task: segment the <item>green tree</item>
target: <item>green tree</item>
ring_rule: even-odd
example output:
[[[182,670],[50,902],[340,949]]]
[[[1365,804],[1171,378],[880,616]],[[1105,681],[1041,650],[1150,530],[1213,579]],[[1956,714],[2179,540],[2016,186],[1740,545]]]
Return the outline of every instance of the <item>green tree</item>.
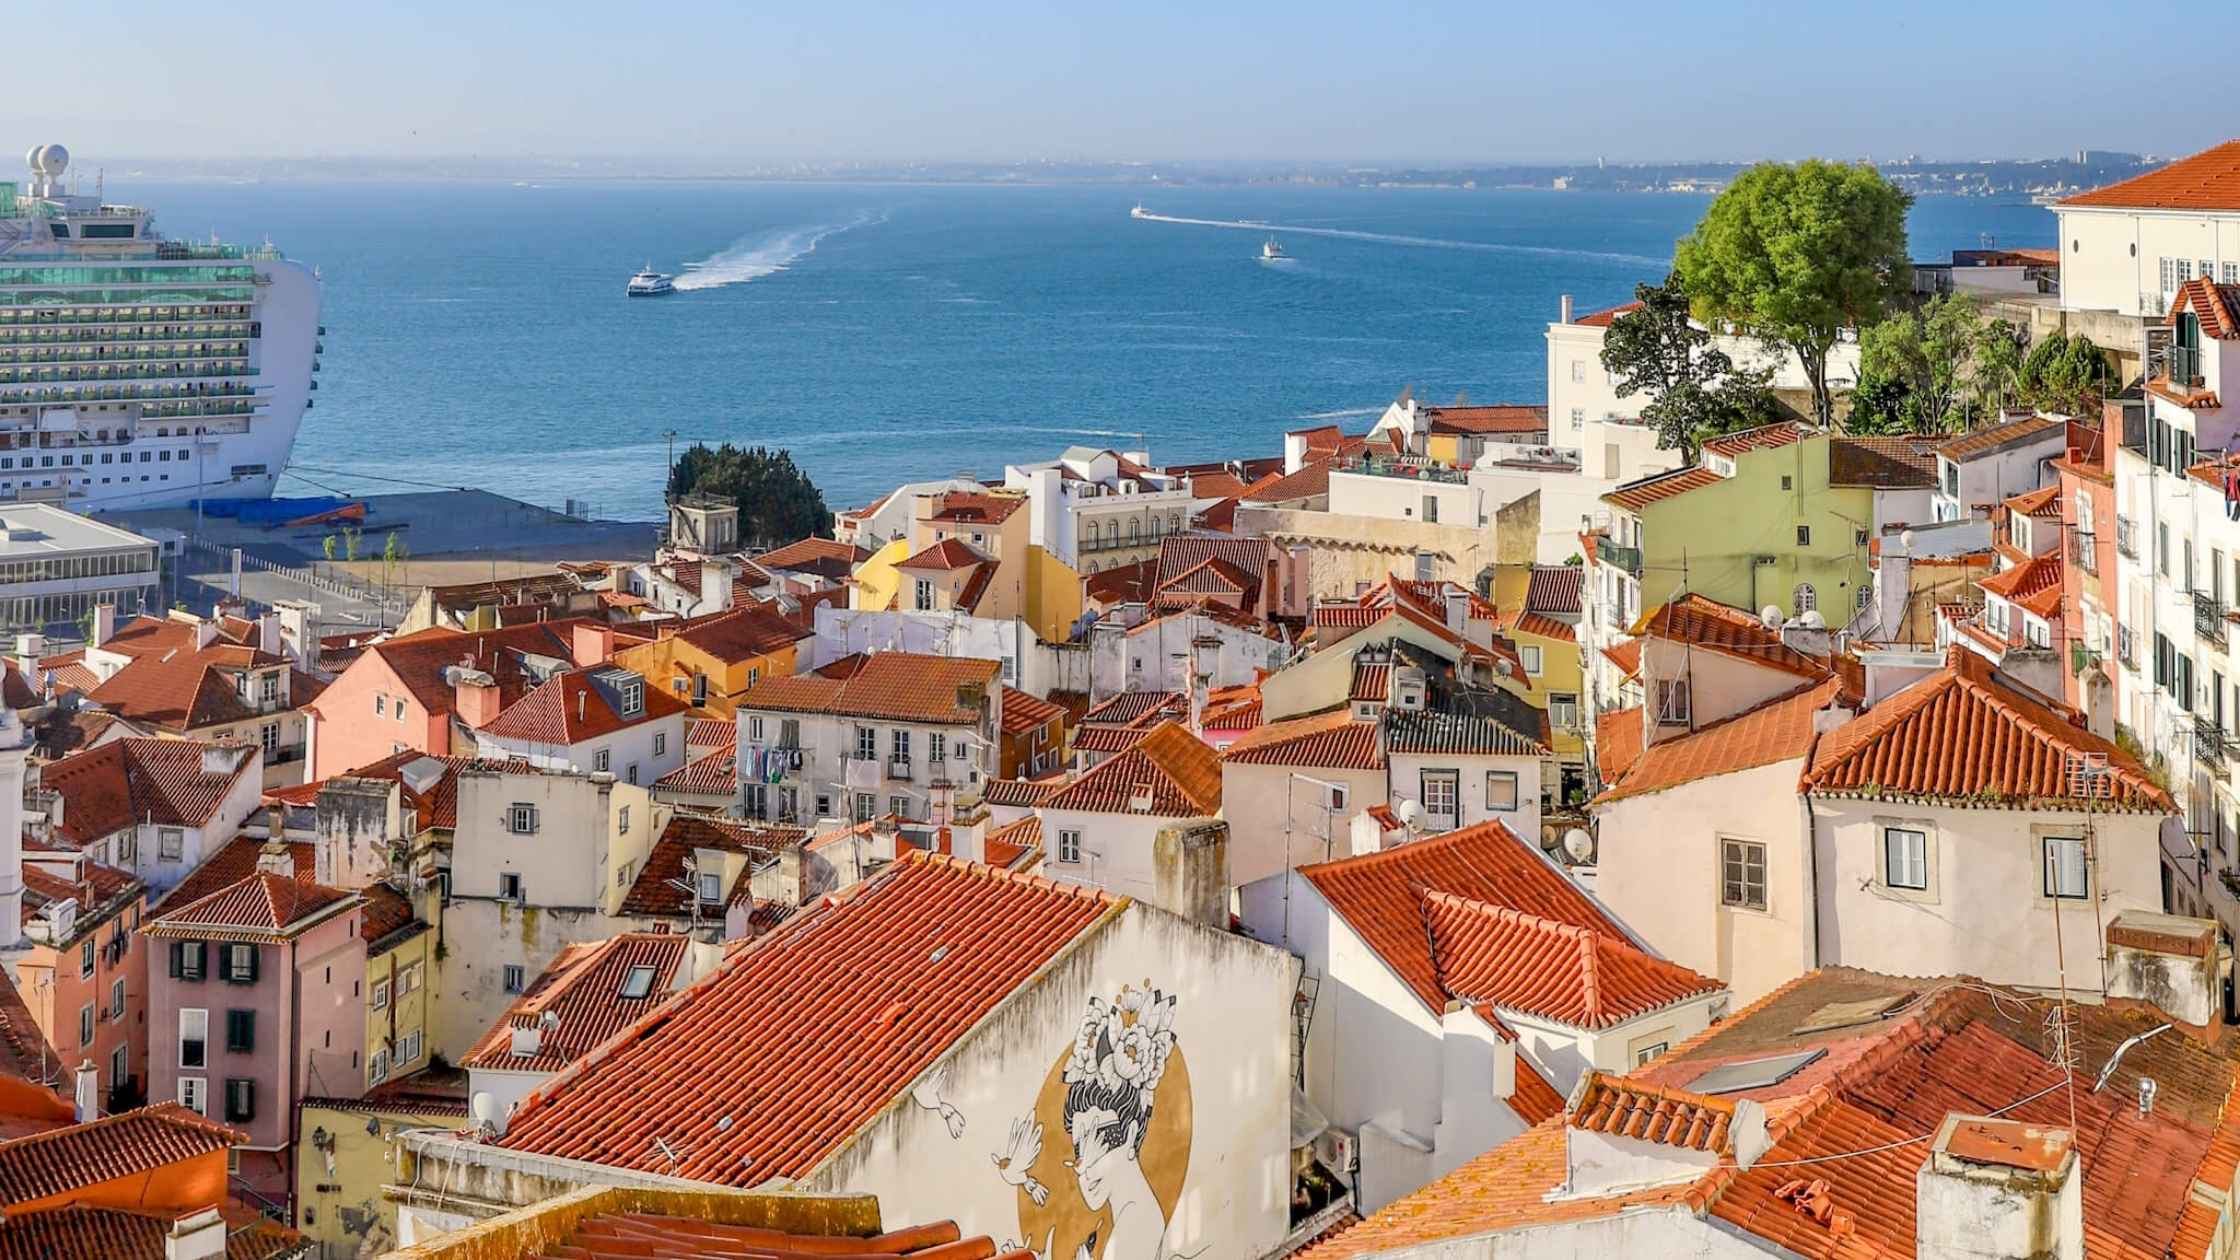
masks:
[[[1819,424],[1833,424],[1833,399],[1827,382],[1828,356],[1844,328],[1864,329],[1880,320],[1890,304],[1911,288],[1904,219],[1912,198],[1871,167],[1810,160],[1797,164],[1763,163],[1742,172],[1711,206],[1693,233],[1677,244],[1675,268],[1699,318],[1730,323],[1770,345],[1794,352],[1802,364]]]
[[[1613,319],[1599,356],[1603,367],[1617,378],[1616,391],[1620,399],[1647,392],[1651,399],[1641,407],[1641,417],[1657,431],[1659,447],[1680,450],[1687,462],[1693,463],[1702,442],[1723,433],[1769,421],[1777,412],[1769,390],[1771,370],[1739,370],[1706,329],[1690,318],[1689,302],[1675,274],[1659,285],[1640,284],[1634,292],[1640,306]]]
[[[2096,412],[2114,378],[2107,357],[2088,336],[2069,336],[2056,332],[2036,343],[2022,360],[2019,373],[2020,400],[2038,408],[2074,414]]]
[[[739,533],[743,544],[777,546],[806,537],[832,537],[833,521],[821,492],[783,449],[773,450],[758,446],[745,449],[726,443],[713,449],[697,443],[679,455],[669,477],[668,495],[702,494],[733,501],[739,509]]]
[[[382,554],[384,586],[391,585],[396,568],[409,559],[409,549],[396,531],[390,531],[386,536]]]
[[[1971,417],[1989,413],[2013,398],[2020,364],[2019,333],[2005,321],[1985,320],[1972,297],[1949,293],[1932,299],[1918,309],[1899,312],[1861,332],[1861,370],[1848,427],[1855,432],[1945,433],[1965,428]]]

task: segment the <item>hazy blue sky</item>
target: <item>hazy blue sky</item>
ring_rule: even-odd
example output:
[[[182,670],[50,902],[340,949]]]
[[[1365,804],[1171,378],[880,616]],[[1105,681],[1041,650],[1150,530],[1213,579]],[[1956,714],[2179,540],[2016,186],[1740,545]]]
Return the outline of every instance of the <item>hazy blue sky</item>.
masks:
[[[1890,3],[1373,3],[1128,0],[1095,5],[963,0],[896,6],[843,0],[777,5],[706,0],[378,3],[78,0],[15,30],[38,44],[10,52],[0,127],[17,147],[53,139],[86,156],[702,154],[710,165],[792,159],[1126,159],[1447,160],[1696,158],[2046,155],[2093,147],[2184,153],[2228,136],[2213,110],[2174,108],[2153,69],[2187,53],[2170,39],[2203,11],[2156,4]]]

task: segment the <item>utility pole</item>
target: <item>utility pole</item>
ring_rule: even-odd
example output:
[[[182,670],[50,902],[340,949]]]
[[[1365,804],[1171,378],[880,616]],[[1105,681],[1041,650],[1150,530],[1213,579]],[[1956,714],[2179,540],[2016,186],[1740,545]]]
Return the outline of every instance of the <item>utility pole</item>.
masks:
[[[667,452],[665,465],[664,492],[666,498],[669,492],[668,487],[673,482],[674,466],[674,443],[679,434],[674,428],[664,430],[662,434],[667,444]]]

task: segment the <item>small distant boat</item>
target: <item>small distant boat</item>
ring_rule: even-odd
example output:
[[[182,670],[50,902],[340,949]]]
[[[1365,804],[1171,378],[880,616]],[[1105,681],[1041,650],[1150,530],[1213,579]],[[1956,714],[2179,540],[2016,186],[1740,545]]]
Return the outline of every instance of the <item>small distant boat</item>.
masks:
[[[1288,255],[1278,241],[1271,236],[1263,245],[1260,256],[1262,261],[1282,261],[1287,259]]]
[[[653,271],[649,264],[629,280],[626,291],[629,297],[645,297],[666,295],[674,292],[673,278],[669,275]]]
[[[1132,218],[1143,219],[1150,217],[1150,212],[1140,202],[1132,208],[1130,213]]]

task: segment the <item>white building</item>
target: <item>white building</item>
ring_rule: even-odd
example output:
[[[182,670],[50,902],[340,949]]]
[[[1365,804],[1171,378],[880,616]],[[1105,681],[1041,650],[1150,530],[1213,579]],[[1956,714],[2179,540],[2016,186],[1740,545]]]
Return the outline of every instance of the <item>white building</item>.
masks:
[[[823,605],[815,610],[816,630],[808,670],[816,670],[859,653],[900,652],[998,661],[1003,682],[1034,695],[1045,695],[1054,690],[1089,690],[1088,653],[1078,645],[1043,642],[1022,618],[985,618],[954,610],[926,612],[862,610]]]
[[[485,758],[522,761],[540,768],[611,774],[624,783],[650,785],[684,764],[686,726],[692,711],[684,701],[647,685],[644,676],[627,669],[609,666],[567,671],[540,684],[475,731],[476,744]]]
[[[124,738],[43,766],[29,802],[44,816],[31,820],[53,840],[84,851],[95,861],[129,870],[148,885],[152,896],[168,891],[210,855],[233,839],[261,801],[261,752],[255,745],[218,745],[180,739]]]
[[[43,503],[0,503],[0,624],[13,631],[71,624],[98,605],[127,616],[160,605],[158,543],[144,536]]]
[[[1278,628],[1210,601],[1198,607],[1152,616],[1140,605],[1125,605],[1091,627],[1088,641],[1089,695],[1097,701],[1125,691],[1189,692],[1192,687],[1217,688],[1252,684],[1264,672],[1273,672],[1288,660],[1293,650]]]
[[[1055,460],[1005,468],[1005,487],[1026,491],[1030,501],[1030,541],[1079,573],[1088,574],[1152,558],[1164,538],[1185,532],[1189,526],[1193,502],[1186,480],[1150,472],[1148,452],[1123,453],[1084,447],[1069,447]]]
[[[2185,282],[2196,278],[2240,285],[2240,197],[2233,194],[2232,177],[2240,171],[2240,143],[2228,142],[2140,176],[2065,199],[2054,208],[2059,223],[2061,308],[2066,311],[2102,311],[2149,320],[2160,320]]]
[[[1097,888],[1173,909],[1174,883],[1179,875],[1176,856],[1160,854],[1159,833],[1177,821],[1210,817],[1221,812],[1223,779],[1219,754],[1178,723],[1164,722],[1153,729],[1126,751],[1107,759],[1043,799],[1037,810],[1046,851],[1043,872],[1050,879]],[[1215,874],[1214,889],[1225,908],[1229,880],[1225,861]]]

